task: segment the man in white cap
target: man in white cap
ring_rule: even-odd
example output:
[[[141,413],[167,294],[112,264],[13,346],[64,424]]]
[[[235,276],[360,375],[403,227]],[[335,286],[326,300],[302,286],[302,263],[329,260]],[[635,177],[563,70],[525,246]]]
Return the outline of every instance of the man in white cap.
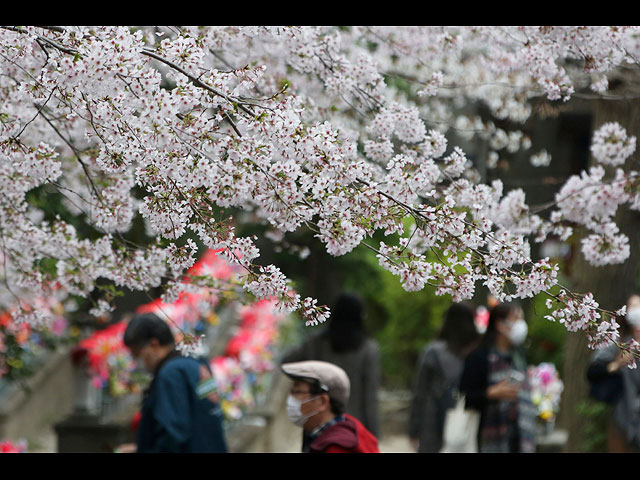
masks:
[[[343,369],[330,363],[319,361],[304,361],[303,362],[285,363],[281,367],[284,373],[293,380],[287,403],[287,413],[291,421],[303,428],[303,442],[302,451],[306,453],[379,453],[377,438],[363,426],[359,420],[343,412],[349,399],[350,385],[348,377]]]

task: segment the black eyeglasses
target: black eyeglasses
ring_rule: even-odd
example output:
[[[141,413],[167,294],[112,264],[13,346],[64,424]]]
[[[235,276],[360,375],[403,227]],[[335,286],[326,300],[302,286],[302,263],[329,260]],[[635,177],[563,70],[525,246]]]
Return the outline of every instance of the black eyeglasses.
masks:
[[[295,397],[300,397],[304,395],[311,395],[312,393],[311,391],[307,390],[290,390],[290,394]]]

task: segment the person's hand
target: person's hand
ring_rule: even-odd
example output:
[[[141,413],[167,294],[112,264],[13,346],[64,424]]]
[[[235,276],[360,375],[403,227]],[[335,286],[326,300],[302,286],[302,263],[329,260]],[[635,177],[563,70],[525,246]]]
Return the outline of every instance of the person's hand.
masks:
[[[114,449],[114,453],[136,453],[137,451],[137,447],[135,443],[129,443],[127,444],[123,444],[119,446]]]
[[[630,362],[630,358],[628,352],[620,352],[616,359],[611,362],[607,365],[607,371],[610,373],[614,373],[619,371],[622,367],[626,365]]]
[[[517,400],[520,388],[520,386],[511,382],[508,380],[504,380],[487,388],[487,398],[493,400],[503,400],[512,401]]]

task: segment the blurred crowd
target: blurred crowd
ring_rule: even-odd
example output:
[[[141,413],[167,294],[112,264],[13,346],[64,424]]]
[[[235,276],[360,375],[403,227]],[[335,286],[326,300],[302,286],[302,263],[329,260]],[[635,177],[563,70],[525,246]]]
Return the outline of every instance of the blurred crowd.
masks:
[[[426,344],[416,365],[407,431],[413,451],[420,453],[465,452],[494,453],[519,453],[536,452],[542,424],[553,418],[563,386],[553,368],[543,365],[536,369],[528,364],[523,346],[528,334],[528,323],[519,303],[496,303],[489,308],[477,309],[466,303],[452,303],[446,312],[437,338]],[[338,298],[328,325],[283,355],[279,368],[291,381],[286,404],[286,414],[292,423],[302,428],[302,453],[343,452],[379,453],[380,424],[378,395],[380,388],[380,353],[378,343],[364,332],[365,305],[359,296],[347,293]],[[135,443],[119,446],[118,452],[227,452],[227,447],[214,374],[206,362],[177,353],[172,334],[166,323],[152,313],[138,314],[127,325],[123,340],[139,364],[154,376],[145,394]],[[592,398],[613,405],[608,431],[609,451],[636,452],[640,441],[640,375],[636,369],[626,368],[630,359],[613,343],[595,352],[587,372]],[[625,341],[640,337],[640,295],[629,299],[621,330]]]

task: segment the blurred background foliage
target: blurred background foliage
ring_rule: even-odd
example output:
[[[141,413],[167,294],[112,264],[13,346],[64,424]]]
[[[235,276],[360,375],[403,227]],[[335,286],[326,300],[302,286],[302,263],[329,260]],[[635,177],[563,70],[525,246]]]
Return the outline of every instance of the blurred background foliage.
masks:
[[[562,371],[563,362],[564,360],[563,345],[567,335],[566,327],[560,323],[551,321],[545,318],[550,312],[545,305],[545,301],[549,298],[546,294],[539,294],[529,302],[525,309],[525,314],[529,325],[529,332],[526,344],[526,351],[529,364],[536,365],[545,362],[553,363],[558,371]]]

